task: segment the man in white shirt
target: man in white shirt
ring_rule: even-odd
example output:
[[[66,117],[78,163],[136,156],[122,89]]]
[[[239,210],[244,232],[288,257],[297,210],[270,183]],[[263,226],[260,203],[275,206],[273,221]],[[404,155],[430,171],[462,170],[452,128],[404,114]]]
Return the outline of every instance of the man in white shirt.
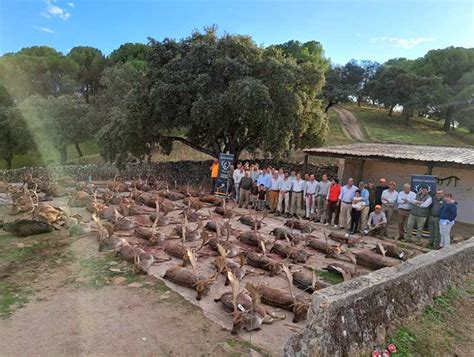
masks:
[[[291,195],[290,214],[294,216],[299,215],[300,213],[301,206],[304,189],[304,183],[305,183],[302,179],[300,173],[297,173],[296,176],[295,180],[292,182]]]
[[[411,192],[411,187],[409,183],[405,183],[403,187],[403,191],[399,192],[397,197],[398,215],[398,226],[399,232],[398,239],[403,239],[405,233],[406,225],[409,216],[412,208],[412,202],[416,200],[416,195],[412,190]]]
[[[242,178],[244,175],[244,171],[243,167],[241,163],[238,163],[237,168],[238,169],[234,170],[233,176],[235,192],[236,192],[236,201],[239,202],[240,196],[240,182]]]
[[[358,189],[353,183],[354,182],[353,178],[349,178],[346,185],[341,188],[341,192],[339,198],[340,209],[339,220],[339,224],[341,228],[348,230],[350,229],[351,221],[352,200],[354,199],[355,193]]]
[[[277,214],[281,214],[285,213],[288,217],[290,210],[290,192],[292,187],[292,183],[289,179],[288,174],[288,172],[284,172],[284,179],[279,181],[279,191],[280,189],[278,201]],[[283,207],[283,201],[284,203],[284,210]]]
[[[387,225],[391,223],[391,218],[393,215],[397,203],[398,193],[395,189],[396,187],[396,183],[392,180],[389,184],[389,189],[383,191],[381,197],[382,205],[382,209],[386,216],[387,220]]]
[[[317,190],[318,186],[318,182],[313,174],[311,174],[308,181],[306,181],[304,188],[304,192],[306,208],[306,216],[304,216],[308,219],[311,219],[313,217],[316,200]]]

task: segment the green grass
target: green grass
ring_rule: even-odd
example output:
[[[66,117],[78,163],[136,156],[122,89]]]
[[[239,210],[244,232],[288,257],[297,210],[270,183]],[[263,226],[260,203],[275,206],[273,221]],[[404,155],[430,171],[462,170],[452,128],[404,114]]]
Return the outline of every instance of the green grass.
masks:
[[[318,274],[321,279],[326,282],[334,285],[339,283],[343,282],[343,280],[342,276],[334,272],[324,271],[319,271]]]
[[[9,317],[15,310],[23,306],[28,300],[28,296],[31,292],[25,288],[21,288],[13,284],[5,282],[0,282],[0,319],[4,319]]]
[[[353,143],[354,141],[350,138],[345,135],[340,122],[339,115],[335,111],[330,109],[328,112],[329,122],[329,131],[328,136],[324,144],[324,146],[340,145]]]
[[[44,145],[40,151],[44,154],[41,156],[38,152],[30,153],[23,155],[15,155],[12,162],[12,168],[30,167],[34,166],[59,165],[59,153],[48,145]],[[88,141],[80,144],[84,156],[80,159],[77,152],[73,145],[68,146],[68,163],[73,163],[86,164],[100,162],[102,161],[99,155],[99,147],[94,141]],[[5,169],[6,165],[4,160],[0,160],[0,169]]]
[[[468,299],[474,294],[474,280],[470,280],[466,285],[460,288],[450,288],[443,294],[435,298],[432,304],[426,308],[421,317],[413,322],[399,328],[388,337],[388,342],[396,345],[397,353],[392,356],[404,357],[413,356],[439,356],[449,354],[457,344],[464,342],[473,336],[463,336],[466,332],[460,327],[458,327],[458,320],[464,318],[462,311],[457,311],[459,301],[463,299]]]
[[[351,105],[346,108],[351,111],[361,122],[371,142],[380,142],[410,144],[433,145],[440,145],[459,146],[474,145],[474,135],[469,133],[464,129],[458,129],[453,133],[451,132],[447,133],[441,130],[441,123],[431,120],[419,118],[414,118],[410,120],[409,126],[405,126],[405,118],[396,113],[390,118],[387,111],[371,107],[359,107]]]

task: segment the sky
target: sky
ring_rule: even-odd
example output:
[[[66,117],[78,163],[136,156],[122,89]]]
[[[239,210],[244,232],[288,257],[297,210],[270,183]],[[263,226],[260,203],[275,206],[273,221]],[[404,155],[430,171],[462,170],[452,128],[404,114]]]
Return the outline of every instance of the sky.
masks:
[[[314,40],[321,42],[326,55],[334,63],[342,64],[352,59],[369,59],[381,62],[397,57],[415,58],[423,56],[428,50],[453,46],[474,47],[474,0],[372,0],[368,1],[356,0],[309,1],[289,0],[217,0],[211,1],[195,0],[0,0],[0,54],[17,51],[24,47],[43,45],[51,46],[64,53],[76,46],[92,46],[100,49],[106,55],[126,42],[147,42],[148,37],[160,40],[166,37],[178,39],[186,37],[194,30],[215,24],[221,33],[250,35],[257,44],[265,46],[293,40],[305,41]]]

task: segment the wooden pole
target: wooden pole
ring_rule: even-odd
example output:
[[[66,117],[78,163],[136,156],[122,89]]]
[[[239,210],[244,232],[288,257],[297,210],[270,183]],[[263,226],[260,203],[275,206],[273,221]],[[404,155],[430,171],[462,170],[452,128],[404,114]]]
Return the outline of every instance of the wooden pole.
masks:
[[[304,155],[303,171],[303,176],[307,173],[308,159],[309,155],[307,154]]]

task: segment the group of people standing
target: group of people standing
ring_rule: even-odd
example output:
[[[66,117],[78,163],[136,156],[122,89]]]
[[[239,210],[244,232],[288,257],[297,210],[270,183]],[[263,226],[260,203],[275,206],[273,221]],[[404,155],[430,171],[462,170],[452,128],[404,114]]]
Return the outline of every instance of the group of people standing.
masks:
[[[372,235],[387,236],[387,226],[394,221],[394,213],[398,212],[398,235],[395,239],[420,242],[427,221],[430,234],[429,245],[436,249],[450,245],[450,232],[457,214],[457,207],[453,195],[439,190],[432,199],[427,186],[420,186],[418,193],[412,192],[410,184],[404,183],[402,191],[398,192],[396,182],[381,178],[377,187],[372,179],[367,182],[362,181],[355,185],[354,180],[350,177],[345,185],[340,185],[338,178],[322,175],[319,182],[313,174],[305,174],[303,178],[299,172],[268,167],[261,169],[258,164],[238,163],[236,169],[232,165],[228,172],[227,193],[228,197],[237,201],[240,207],[246,208],[250,207],[260,210],[268,209],[271,213],[288,217],[297,216],[328,225],[333,224],[335,228],[344,229],[350,234],[358,232]],[[416,227],[416,238],[411,237]]]

